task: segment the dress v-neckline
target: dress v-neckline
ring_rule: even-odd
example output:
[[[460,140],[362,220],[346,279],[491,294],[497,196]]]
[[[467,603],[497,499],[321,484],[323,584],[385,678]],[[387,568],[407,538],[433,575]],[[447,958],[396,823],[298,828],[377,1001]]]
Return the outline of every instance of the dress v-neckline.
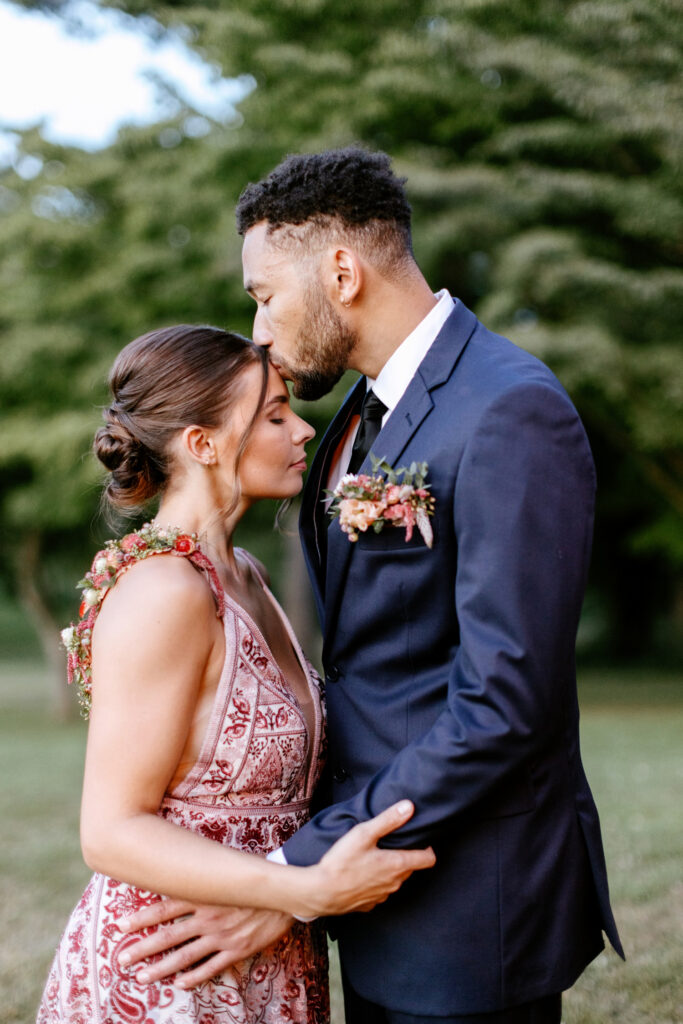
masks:
[[[310,700],[314,711],[313,734],[295,691],[287,683],[285,675],[262,631],[249,613],[227,590],[220,577],[213,562],[202,552],[212,566],[226,602],[252,633],[276,671],[278,686],[282,696],[297,709],[304,726],[307,742],[307,763],[305,789],[306,795],[310,795],[311,781],[314,771],[314,755],[318,748],[320,741],[322,718],[318,688],[314,683],[304,654],[284,610],[261,576],[250,555],[245,549],[239,548],[249,567],[280,619],[288,636],[305,680]],[[214,708],[218,698],[223,681],[223,672],[214,695]],[[200,754],[204,753],[204,743]],[[226,661],[229,654],[226,649]]]

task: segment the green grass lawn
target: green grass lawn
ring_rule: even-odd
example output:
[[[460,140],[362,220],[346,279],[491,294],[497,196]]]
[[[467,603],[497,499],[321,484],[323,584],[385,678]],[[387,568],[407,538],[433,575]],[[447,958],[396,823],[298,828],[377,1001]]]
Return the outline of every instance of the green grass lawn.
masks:
[[[611,951],[599,957],[565,998],[564,1024],[681,1024],[683,1016],[683,679],[654,674],[614,672],[585,675],[581,683],[584,761],[601,813],[614,907],[629,961],[624,965]],[[85,724],[54,725],[43,711],[47,689],[39,670],[23,664],[0,667],[0,817],[5,823],[0,838],[0,1024],[28,1024],[33,1021],[47,969],[65,921],[89,874],[81,860],[78,842],[78,808],[85,735]],[[334,1024],[342,1024],[341,1005],[335,971],[333,982]]]

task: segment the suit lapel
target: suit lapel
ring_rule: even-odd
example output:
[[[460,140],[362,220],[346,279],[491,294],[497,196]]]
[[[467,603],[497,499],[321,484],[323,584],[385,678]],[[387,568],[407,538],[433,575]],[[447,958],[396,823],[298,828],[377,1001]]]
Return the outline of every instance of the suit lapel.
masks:
[[[431,392],[449,378],[478,321],[468,308],[458,301],[448,319],[427,353],[401,399],[373,444],[373,454],[384,459],[397,469],[403,452],[434,406],[434,401]],[[341,530],[335,519],[327,528],[327,553],[325,578],[321,581],[325,597],[325,635],[330,638],[337,617],[349,564],[355,546]],[[358,472],[371,472],[371,461],[368,455]],[[359,393],[361,398],[365,384]]]
[[[324,506],[325,490],[331,464],[338,445],[347,430],[351,417],[359,411],[366,388],[365,378],[361,377],[347,395],[339,411],[334,418],[319,445],[308,476],[303,495],[300,518],[300,530],[304,552],[322,619],[322,597],[325,588],[328,518]]]
[[[380,433],[373,447],[373,455],[384,457],[389,464],[397,468],[402,453],[416,431],[428,415],[433,406],[433,400],[418,372],[401,400]],[[325,632],[328,637],[336,621],[350,560],[356,546],[341,529],[337,519],[331,521],[327,529],[327,556],[324,586]],[[371,474],[371,461],[368,455],[358,472]]]

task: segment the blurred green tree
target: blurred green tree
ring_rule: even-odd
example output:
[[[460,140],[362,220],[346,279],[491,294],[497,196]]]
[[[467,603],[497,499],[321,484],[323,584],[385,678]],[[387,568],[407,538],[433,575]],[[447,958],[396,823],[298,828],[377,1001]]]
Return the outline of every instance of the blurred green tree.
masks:
[[[42,172],[27,181],[9,170],[0,176],[0,261],[4,296],[0,316],[3,362],[0,389],[8,437],[0,452],[1,515],[5,567],[11,552],[21,552],[19,579],[33,578],[31,556],[43,577],[36,593],[57,592],[48,577],[54,548],[85,536],[97,506],[96,472],[85,454],[96,422],[106,369],[122,342],[161,323],[211,321],[248,332],[252,313],[241,287],[240,246],[233,227],[233,206],[246,181],[257,179],[288,153],[358,142],[388,150],[407,179],[414,211],[416,255],[434,288],[447,286],[492,326],[538,354],[559,373],[587,423],[598,463],[600,494],[593,578],[607,622],[612,654],[646,653],[661,609],[680,606],[683,553],[683,379],[678,330],[683,310],[680,79],[682,27],[675,0],[413,0],[348,1],[341,7],[330,0],[218,0],[211,4],[165,3],[153,9],[159,25],[182,28],[194,47],[227,74],[252,74],[255,84],[232,125],[209,124],[189,109],[167,124],[121,132],[115,145],[95,155],[48,145],[35,130],[23,135],[23,153],[42,161]],[[249,541],[274,561],[266,511],[253,519]],[[113,5],[150,25],[147,8],[138,0],[122,0]],[[334,405],[334,395],[307,413],[321,430]]]

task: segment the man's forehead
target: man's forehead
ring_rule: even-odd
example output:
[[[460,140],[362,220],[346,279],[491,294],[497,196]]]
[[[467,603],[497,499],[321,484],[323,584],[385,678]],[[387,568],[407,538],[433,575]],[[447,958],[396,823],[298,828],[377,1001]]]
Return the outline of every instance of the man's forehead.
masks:
[[[243,257],[250,258],[267,248],[267,222],[261,222],[249,228],[244,234],[242,247]]]
[[[288,275],[299,260],[296,253],[276,244],[267,222],[263,221],[255,225],[245,233],[242,249],[242,257],[245,290],[252,293],[268,285],[275,276]]]
[[[244,236],[242,251],[242,260],[244,271],[244,280],[245,288],[250,291],[258,286],[264,274],[271,269],[277,255],[267,241],[266,226],[264,221],[248,230]]]

